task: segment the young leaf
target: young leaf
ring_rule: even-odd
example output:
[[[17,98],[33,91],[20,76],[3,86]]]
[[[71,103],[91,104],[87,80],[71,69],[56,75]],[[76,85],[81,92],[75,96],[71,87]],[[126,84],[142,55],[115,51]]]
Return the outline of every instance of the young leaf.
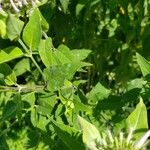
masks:
[[[96,148],[97,143],[95,143],[100,141],[100,136],[99,132],[96,127],[84,119],[82,117],[78,116],[79,123],[81,127],[83,135],[83,142],[86,144],[87,148],[95,150],[99,150]]]
[[[40,41],[42,34],[41,26],[40,17],[39,11],[36,8],[31,15],[29,19],[29,21],[27,25],[26,25],[24,30],[23,33],[23,40],[25,43],[30,49],[31,50],[33,51],[37,49],[40,42]]]
[[[136,138],[137,138],[141,137],[141,133],[142,135],[141,131],[147,129],[148,129],[148,124],[147,115],[147,111],[142,99],[141,99],[139,103],[137,105],[135,109],[128,117],[126,121],[128,128],[132,128],[137,131],[136,136],[135,134]]]
[[[24,24],[21,20],[17,19],[14,15],[9,13],[7,21],[7,27],[6,25],[7,29],[7,35],[10,40],[15,40],[13,39],[19,38],[21,32]]]
[[[141,54],[136,53],[137,62],[140,67],[140,68],[144,77],[145,76],[149,74],[150,74],[150,64],[145,58],[140,55]]]
[[[7,48],[6,48],[2,50],[0,50],[0,64],[5,62],[10,61],[19,57],[23,56],[23,52],[21,51],[22,50],[17,47],[9,47]]]

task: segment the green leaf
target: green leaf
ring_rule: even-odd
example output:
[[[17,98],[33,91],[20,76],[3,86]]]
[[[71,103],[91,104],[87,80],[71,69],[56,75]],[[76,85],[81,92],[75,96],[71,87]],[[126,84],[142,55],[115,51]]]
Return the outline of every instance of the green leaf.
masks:
[[[23,95],[22,96],[22,101],[25,101],[29,103],[31,105],[29,106],[34,106],[35,102],[35,93],[33,92],[29,93],[27,93]]]
[[[17,108],[16,103],[11,100],[12,101],[8,101],[4,108],[2,118],[3,116],[3,120],[4,120],[14,117],[16,114]]]
[[[136,138],[140,138],[143,133],[147,128],[148,130],[148,123],[147,116],[147,112],[145,104],[144,105],[142,98],[139,103],[137,105],[134,111],[130,114],[126,120],[127,126],[129,128],[134,128],[132,129],[136,131],[135,137],[136,135]]]
[[[25,58],[23,59],[16,64],[13,70],[14,70],[14,71],[17,77],[18,76],[23,74],[27,71],[30,71],[30,63],[28,58]]]
[[[42,61],[47,68],[48,68],[52,65],[57,64],[54,58],[53,59],[52,45],[53,47],[51,38],[47,38],[46,40],[41,40],[38,50],[39,50],[39,54],[41,58]]]
[[[39,12],[36,8],[32,13],[29,19],[29,21],[25,27],[25,28],[23,32],[23,40],[25,43],[30,49],[31,50],[33,51],[37,49],[39,45],[41,39],[42,33],[41,27],[40,16]]]
[[[0,64],[0,74],[4,75],[2,76],[4,77],[0,80],[4,81],[4,83],[8,85],[12,85],[16,84],[17,79],[16,78],[15,74],[7,64],[3,63],[4,64]]]
[[[100,136],[99,132],[96,127],[87,121],[83,118],[79,116],[78,117],[79,123],[81,127],[83,135],[82,137],[83,141],[87,147],[87,148],[92,149],[96,149],[94,150],[98,149],[96,147],[97,143],[95,143],[100,141]]]
[[[145,58],[140,55],[141,54],[136,53],[137,62],[140,67],[140,68],[144,77],[145,76],[149,74],[150,74],[150,64]]]
[[[2,20],[0,20],[0,37],[5,38],[6,34],[6,23]]]
[[[84,146],[78,139],[78,137],[74,136],[77,134],[77,130],[73,129],[75,128],[70,127],[67,125],[61,124],[54,121],[53,120],[53,125],[55,129],[56,132],[60,138],[66,145],[70,150],[75,150],[79,149],[81,150],[85,150]]]
[[[43,30],[44,31],[48,31],[49,27],[49,25],[46,20],[43,16],[41,12],[38,10],[40,17],[41,22],[41,26]]]
[[[46,79],[48,82],[48,90],[51,91],[55,91],[61,88],[64,84],[65,80],[71,80],[76,71],[78,70],[80,66],[79,65],[81,64],[63,64],[65,65],[60,65],[54,66],[48,69],[45,69],[44,73],[46,77]]]
[[[23,52],[21,51],[22,50],[17,47],[9,47],[7,48],[6,48],[2,50],[0,50],[0,64],[6,62],[10,61],[19,57],[23,56]]]
[[[85,49],[73,49],[72,52],[74,55],[75,59],[79,60],[80,61],[86,59],[91,52],[91,50]]]
[[[104,99],[108,97],[111,91],[103,86],[101,83],[97,83],[95,87],[93,87],[91,91],[87,94],[87,98],[90,100],[88,101],[97,102]]]
[[[9,147],[6,141],[5,134],[4,136],[0,136],[0,149],[3,150],[9,150]]]
[[[78,16],[85,6],[85,4],[83,3],[78,3],[76,6],[76,16]],[[86,1],[85,0],[85,2],[86,2]]]
[[[62,6],[64,13],[66,13],[68,8],[69,2],[71,1],[67,0],[60,0],[60,2]]]
[[[31,119],[31,122],[34,127],[37,127],[38,120],[38,116],[37,111],[35,107],[32,107],[30,119]]]
[[[24,24],[21,20],[17,19],[14,15],[9,13],[7,21],[7,35],[10,40],[13,40],[20,37],[20,34],[22,30]]]

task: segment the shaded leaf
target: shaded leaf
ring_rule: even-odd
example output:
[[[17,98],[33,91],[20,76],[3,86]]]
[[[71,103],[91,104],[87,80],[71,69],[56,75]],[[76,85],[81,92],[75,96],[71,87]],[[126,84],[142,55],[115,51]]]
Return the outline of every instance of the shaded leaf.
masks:
[[[55,130],[60,138],[66,145],[70,150],[75,150],[79,149],[81,150],[85,150],[84,146],[78,139],[75,135],[77,134],[77,130],[76,130],[73,128],[63,124],[58,123],[54,121],[53,122],[53,123]]]
[[[30,63],[28,58],[25,58],[23,59],[17,63],[13,69],[16,75],[17,76],[21,75],[27,71],[30,71]]]
[[[3,78],[1,78],[1,81],[8,85],[12,85],[16,84],[17,79],[16,78],[15,74],[7,64],[3,63],[4,64],[0,64],[0,74],[3,75]]]

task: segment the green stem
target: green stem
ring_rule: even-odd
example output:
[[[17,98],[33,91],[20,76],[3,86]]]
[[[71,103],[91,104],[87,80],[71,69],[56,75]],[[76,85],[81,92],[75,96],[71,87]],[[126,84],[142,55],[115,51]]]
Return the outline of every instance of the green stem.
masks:
[[[32,61],[37,68],[40,73],[42,76],[45,82],[45,77],[41,69],[32,55],[32,51],[29,50],[20,38],[18,41],[23,48],[27,54],[27,55]]]
[[[45,79],[45,75],[43,73],[41,69],[35,60],[32,55],[30,57],[32,61],[37,68],[38,70],[41,74],[44,80],[45,82],[46,80]]]

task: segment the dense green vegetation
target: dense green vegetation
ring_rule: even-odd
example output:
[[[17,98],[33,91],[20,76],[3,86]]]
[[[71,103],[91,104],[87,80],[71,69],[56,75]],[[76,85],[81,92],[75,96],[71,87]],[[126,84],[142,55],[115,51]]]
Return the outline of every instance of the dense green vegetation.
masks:
[[[145,145],[150,134],[149,127],[150,121],[149,117],[150,99],[150,16],[150,0],[55,0],[47,0],[41,1],[27,0],[1,0],[0,3],[0,150],[22,150],[26,149],[49,150],[118,150],[141,150],[148,149],[149,144]]]

